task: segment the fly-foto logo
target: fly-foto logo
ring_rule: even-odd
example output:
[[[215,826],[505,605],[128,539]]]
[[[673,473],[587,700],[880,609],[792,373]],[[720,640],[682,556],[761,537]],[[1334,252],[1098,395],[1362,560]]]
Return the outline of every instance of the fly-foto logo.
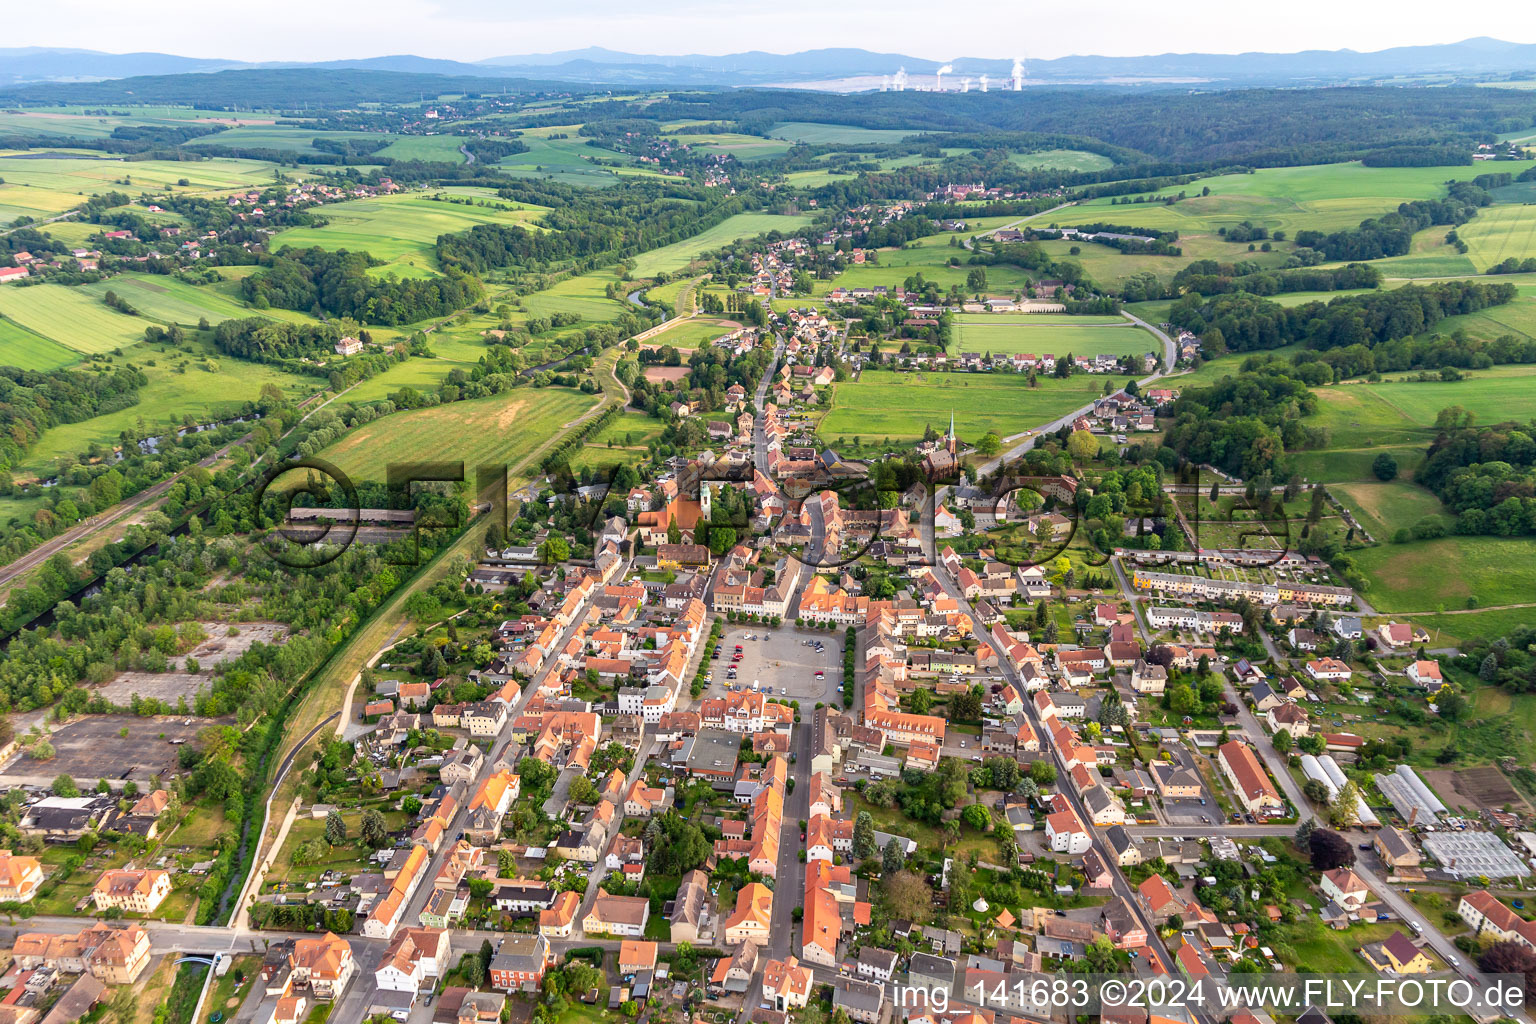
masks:
[[[559,528],[584,542],[615,526],[651,539],[684,533],[715,556],[764,536],[816,571],[836,571],[866,561],[897,564],[907,571],[938,565],[945,547],[987,552],[988,561],[1020,569],[1049,566],[1065,555],[1089,569],[1107,565],[1113,555],[1129,555],[1142,567],[1221,565],[1263,570],[1292,558],[1290,505],[1306,492],[1294,485],[1277,494],[1266,484],[1244,484],[1213,475],[1197,464],[1150,476],[1155,486],[1126,485],[1116,472],[1049,475],[1002,469],[978,480],[967,466],[940,472],[927,465],[837,463],[772,480],[737,462],[691,460],[647,486],[632,467],[620,464],[578,476],[564,465],[521,493],[517,515],[537,521],[559,515]],[[286,568],[322,567],[356,542],[369,515],[359,503],[359,485],[330,461],[308,456],[268,469],[255,489],[255,523],[271,531],[264,549]],[[465,484],[468,477],[463,461],[395,462],[386,467],[384,497],[390,510],[414,510],[424,486]],[[513,522],[508,467],[485,463],[474,470],[474,493],[481,498],[478,523],[504,538]],[[457,530],[467,524],[438,508],[412,520],[407,549],[391,548],[392,564],[418,564],[421,529]],[[1316,490],[1301,536],[1318,527],[1325,496]],[[289,517],[300,499],[318,509],[301,529]]]

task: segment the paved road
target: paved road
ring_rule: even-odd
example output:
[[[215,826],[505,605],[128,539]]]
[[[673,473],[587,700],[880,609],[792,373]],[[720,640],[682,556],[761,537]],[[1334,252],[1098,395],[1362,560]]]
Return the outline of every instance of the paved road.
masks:
[[[1048,742],[1049,732],[1039,718],[1032,701],[1025,700],[1024,704],[1026,716],[1037,734],[1042,737],[1042,745],[1050,748],[1052,761],[1056,768],[1059,782],[1056,790],[1063,794],[1080,820],[1088,829],[1092,844],[1105,864],[1112,865],[1118,861],[1106,844],[1099,831],[1092,826],[1090,817],[1069,781],[1069,773],[1061,752]],[[1123,873],[1118,870],[1112,870],[1112,887],[1115,893],[1126,905],[1148,934],[1148,945],[1167,969],[1173,970],[1173,962],[1168,949],[1157,932],[1156,922],[1148,917]],[[981,621],[971,603],[963,594],[946,567],[941,564],[934,567],[934,575],[949,596],[956,600],[961,611],[971,616],[973,622]],[[1027,692],[1013,665],[1005,653],[997,651],[1000,670],[1009,683],[1021,694]],[[989,639],[982,635],[982,642],[992,646]]]
[[[1062,416],[1023,434],[1013,435],[1005,440],[1022,439],[1019,443],[1005,450],[995,457],[976,466],[978,476],[990,475],[1006,462],[1016,460],[1033,448],[1041,435],[1052,433],[1071,424],[1079,417],[1092,411],[1093,406],[1091,402]],[[1139,379],[1138,384],[1142,389],[1166,375],[1162,366],[1172,367],[1176,360],[1176,347],[1172,339],[1165,332],[1130,313],[1122,310],[1122,315],[1137,325],[1149,331],[1164,344],[1164,362],[1152,373]]]
[[[355,953],[363,970],[348,992],[333,1010],[330,1019],[335,1024],[361,1024],[375,988],[372,975],[386,944],[377,942],[357,948],[357,938],[353,937]],[[414,925],[433,888],[431,882],[443,866],[469,815],[467,799],[445,831],[443,844],[438,853],[430,858],[417,889],[407,904],[401,920],[404,925]],[[491,766],[506,753],[511,743],[510,726],[519,716],[558,661],[552,655],[541,670],[524,688],[516,707],[509,713],[506,725],[484,760],[481,770],[467,788],[471,794],[491,773]],[[588,610],[584,610],[561,633],[552,651],[560,651],[585,619]],[[620,579],[628,569],[628,561],[621,568]],[[367,963],[364,957],[372,957],[372,964]]]
[[[768,466],[768,445],[763,423],[763,418],[767,395],[783,353],[783,343],[776,343],[773,358],[765,369],[759,382],[754,398],[754,468],[765,476],[769,475]]]

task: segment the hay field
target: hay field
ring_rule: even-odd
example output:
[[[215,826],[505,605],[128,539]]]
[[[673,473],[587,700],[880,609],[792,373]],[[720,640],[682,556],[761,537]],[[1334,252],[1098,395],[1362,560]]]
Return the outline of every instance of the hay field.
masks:
[[[478,224],[489,223],[532,225],[546,211],[531,207],[515,210],[491,209],[432,199],[420,192],[355,200],[323,207],[323,215],[330,222],[322,227],[296,227],[281,232],[272,238],[271,246],[274,251],[285,246],[300,248],[315,246],[336,250],[366,251],[389,264],[376,272],[436,273],[434,250],[439,235],[463,231]]]
[[[563,388],[536,389],[528,387],[494,397],[393,414],[366,424],[319,454],[349,474],[355,482],[384,482],[388,464],[413,461],[463,461],[471,479],[476,466],[487,464],[512,466],[555,434],[566,424],[596,406],[603,397]]]
[[[786,233],[792,232],[810,223],[812,218],[808,215],[785,216],[760,213],[745,213],[736,215],[686,240],[646,252],[635,258],[635,277],[649,277],[662,272],[674,272],[685,267],[693,260],[704,253],[740,239],[776,230]]]
[[[858,437],[867,442],[880,438],[919,439],[929,425],[942,432],[953,413],[960,438],[971,442],[991,430],[1004,437],[1037,427],[1086,404],[1102,392],[1103,377],[1079,375],[1063,380],[1040,376],[1037,389],[1029,389],[1026,376],[1017,374],[911,373],[868,370],[858,380],[836,383],[830,408],[817,429],[823,441],[833,443],[839,436]]]

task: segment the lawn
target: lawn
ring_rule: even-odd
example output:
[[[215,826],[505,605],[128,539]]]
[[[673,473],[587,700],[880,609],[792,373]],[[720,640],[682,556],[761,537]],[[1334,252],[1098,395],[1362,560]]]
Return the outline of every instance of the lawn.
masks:
[[[430,136],[401,136],[376,154],[393,159],[457,164],[464,163],[464,156],[458,149],[468,140],[464,137],[449,135],[434,135]]]
[[[167,324],[175,323],[194,328],[204,317],[213,325],[227,319],[269,315],[267,311],[259,311],[248,308],[235,298],[211,286],[194,285],[165,275],[125,273],[95,284],[80,286],[78,292],[99,299],[108,291],[113,291],[147,318]]]
[[[742,213],[734,216],[686,240],[646,252],[635,258],[635,277],[650,277],[662,272],[676,272],[703,254],[737,240],[776,230],[787,234],[807,225],[811,220],[809,215],[788,216],[762,213]]]
[[[7,319],[0,318],[0,364],[19,367],[23,369],[45,371],[76,362],[80,353]]]
[[[1061,355],[1092,356],[1103,353],[1129,355],[1159,350],[1161,346],[1149,332],[1118,318],[1102,318],[1106,323],[1064,324],[1061,319],[1037,322],[1029,315],[980,314],[961,316],[957,325],[955,347],[959,352],[1030,353]]]
[[[1369,168],[1358,162],[1261,169],[1251,174],[1222,175],[1164,189],[1160,196],[1186,192],[1190,197],[1169,206],[1152,203],[1112,206],[1109,198],[1097,199],[1051,216],[1062,225],[1105,221],[1192,233],[1214,233],[1216,228],[1249,220],[1272,228],[1333,230],[1354,227],[1363,219],[1389,212],[1406,200],[1443,198],[1446,180],[1469,180],[1488,168],[1472,165],[1443,167]],[[1517,174],[1530,164],[1510,163],[1499,166]],[[1210,195],[1199,195],[1208,186]]]
[[[538,207],[500,208],[512,205],[495,199],[484,200],[494,208],[461,204],[416,193],[368,198],[326,206],[322,215],[330,222],[322,227],[296,227],[280,232],[271,240],[271,248],[317,246],[368,252],[389,265],[375,272],[423,273],[436,271],[435,244],[440,235],[464,231],[481,223],[533,225],[545,210]],[[448,192],[434,194],[448,197]]]
[[[606,294],[607,285],[618,281],[612,270],[601,270],[565,278],[549,289],[524,296],[521,302],[531,316],[546,317],[558,312],[574,313],[591,322],[607,322],[615,319],[630,306],[622,299],[609,299]]]
[[[0,221],[8,221],[21,214],[48,216],[81,204],[86,196],[112,191],[136,195],[144,190],[160,191],[185,178],[189,183],[181,190],[196,193],[270,184],[274,165],[262,161],[219,159],[192,161],[125,161],[114,159],[31,159],[0,156],[0,212]]]
[[[208,1013],[222,1012],[226,1019],[233,1018],[245,997],[249,995],[252,984],[258,975],[262,960],[257,955],[234,957],[224,977],[216,979],[210,988],[203,1009]]]
[[[856,792],[845,792],[844,800],[849,816],[856,819],[860,812],[869,811],[877,830],[909,839],[917,843],[920,850],[938,850],[944,848],[944,840],[940,830],[924,823],[910,819],[898,808],[884,808],[873,805]],[[984,859],[995,858],[997,854],[996,842],[966,825],[959,841],[944,852],[958,863],[962,861],[974,850]]]
[[[480,465],[513,465],[572,421],[597,404],[599,397],[564,388],[536,389],[529,387],[494,397],[393,414],[363,426],[320,453],[351,476],[354,481],[384,481],[389,464],[417,461],[462,461],[469,479]]]
[[[679,349],[688,350],[696,349],[739,328],[740,324],[734,321],[710,318],[698,318],[681,323],[653,336],[644,343],[648,347],[672,346]]]
[[[815,145],[847,145],[876,144],[896,142],[917,133],[922,130],[871,129],[848,125],[801,122],[779,122],[769,132],[769,136]]]
[[[1473,220],[1457,228],[1457,234],[1469,247],[1468,257],[1479,272],[1512,257],[1523,259],[1536,255],[1536,206],[1507,204],[1501,204],[1481,209]]]
[[[1029,389],[1026,375],[1015,374],[915,373],[868,370],[857,380],[834,384],[834,398],[817,431],[825,442],[840,436],[860,436],[869,442],[878,437],[917,438],[930,426],[943,432],[953,413],[958,435],[965,440],[974,440],[991,430],[1005,437],[1042,425],[1088,403],[1101,392],[1104,378],[1078,374],[1065,380],[1040,376],[1037,389]]]
[[[60,425],[45,432],[16,473],[20,480],[28,474],[51,476],[58,455],[80,455],[94,442],[111,448],[119,443],[120,433],[181,421],[188,414],[201,423],[237,413],[245,401],[255,401],[264,385],[271,382],[296,400],[319,391],[325,385],[317,378],[300,377],[260,364],[250,363],[216,354],[207,343],[194,343],[191,354],[159,345],[145,345],[131,351],[127,357],[114,357],[113,363],[131,362],[143,371],[150,382],[141,391],[138,405],[78,422]],[[203,368],[205,359],[213,359],[214,371]]]
[[[1468,598],[1476,597],[1480,605],[1493,606],[1536,601],[1536,539],[1456,536],[1404,544],[1385,544],[1353,553],[1357,565],[1374,584],[1364,597],[1382,612],[1403,613],[1466,608]]]
[[[0,290],[0,314],[29,331],[79,353],[98,354],[134,345],[144,340],[144,330],[150,321],[113,310],[98,299],[79,289],[56,285],[46,284],[28,287],[11,286]],[[0,362],[10,362],[8,349],[0,349]],[[19,356],[25,357],[27,346],[22,345]]]
[[[1022,167],[1030,169],[1045,168],[1079,171],[1096,171],[1109,169],[1115,165],[1109,157],[1081,150],[1061,149],[1051,149],[1024,153],[1015,153],[1010,155],[1010,160]]]
[[[1279,941],[1291,947],[1297,957],[1297,964],[1312,967],[1326,964],[1330,970],[1343,970],[1350,966],[1359,971],[1364,969],[1363,962],[1354,951],[1369,943],[1382,941],[1401,928],[1397,923],[1356,924],[1343,931],[1336,931],[1327,927],[1315,916],[1309,914],[1302,920],[1284,928],[1285,935]]]
[[[316,880],[329,869],[345,873],[366,870],[371,861],[371,851],[358,843],[363,810],[359,808],[344,809],[340,813],[347,827],[347,841],[329,849],[317,862],[300,865],[293,864],[294,853],[306,842],[324,837],[325,821],[304,816],[295,819],[284,843],[263,881],[264,890],[285,882],[302,887],[302,883]],[[379,806],[390,829],[398,828],[407,820],[403,812]]]

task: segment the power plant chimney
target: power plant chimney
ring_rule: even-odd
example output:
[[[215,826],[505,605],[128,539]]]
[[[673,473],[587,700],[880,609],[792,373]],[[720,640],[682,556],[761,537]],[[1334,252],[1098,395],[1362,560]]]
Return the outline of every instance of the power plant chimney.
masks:
[[[936,73],[936,82],[935,91],[943,92],[942,81],[943,75],[954,72],[953,64],[945,64],[938,69]]]

